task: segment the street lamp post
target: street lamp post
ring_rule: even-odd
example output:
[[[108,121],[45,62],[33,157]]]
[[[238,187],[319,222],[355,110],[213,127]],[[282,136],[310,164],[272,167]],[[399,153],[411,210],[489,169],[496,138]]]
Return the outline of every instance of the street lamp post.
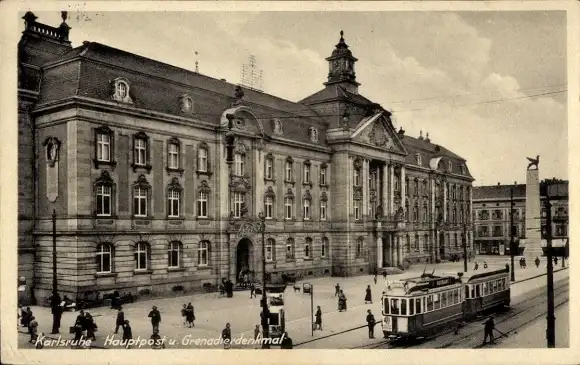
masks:
[[[56,244],[56,212],[57,211],[53,210],[52,219],[52,269],[53,279],[52,283],[53,289],[53,295],[56,295],[57,291],[57,287],[58,283],[57,278],[57,264],[56,259],[57,261]]]
[[[549,194],[545,194],[547,195],[545,203],[547,212],[546,227],[546,240],[547,262],[547,326],[546,335],[548,348],[555,348],[555,325],[554,304],[553,281],[552,249],[552,230],[551,223],[552,225],[551,212],[551,203],[549,199]],[[549,185],[546,189],[549,190]]]
[[[463,244],[464,264],[464,272],[467,272],[468,268],[467,249],[467,234],[466,230],[467,226],[467,223],[464,223],[463,226]]]

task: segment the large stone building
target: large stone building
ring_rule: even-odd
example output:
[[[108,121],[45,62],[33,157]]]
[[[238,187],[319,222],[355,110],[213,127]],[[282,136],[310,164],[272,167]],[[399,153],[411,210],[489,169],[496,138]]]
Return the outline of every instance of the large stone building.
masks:
[[[526,184],[498,185],[484,186],[478,186],[473,188],[474,249],[477,254],[487,254],[510,255],[510,224],[513,223],[514,241],[526,238]],[[537,219],[541,219],[541,238],[546,239],[547,211],[545,204],[548,194],[550,198],[552,215],[552,237],[556,240],[568,239],[568,181],[550,179],[541,181],[539,185],[541,214]],[[510,204],[513,200],[513,222],[510,214]]]
[[[57,28],[41,24],[28,12],[19,48],[19,275],[25,277],[28,287],[21,299],[44,299],[52,289],[52,212],[56,211],[57,258],[59,291],[73,295],[91,291],[149,291],[160,294],[180,289],[195,291],[206,285],[215,285],[224,277],[235,278],[242,269],[261,273],[261,236],[257,233],[238,234],[239,223],[264,211],[266,218],[266,270],[274,275],[291,272],[301,275],[353,275],[372,272],[378,268],[442,259],[461,253],[464,231],[471,251],[471,176],[464,159],[424,137],[414,138],[395,130],[388,111],[359,94],[355,73],[356,60],[342,36],[329,58],[329,77],[322,90],[296,103],[93,42],[73,48],[68,40],[69,28],[64,22]],[[236,136],[235,162],[229,170],[225,160],[224,136],[229,115],[233,117]]]

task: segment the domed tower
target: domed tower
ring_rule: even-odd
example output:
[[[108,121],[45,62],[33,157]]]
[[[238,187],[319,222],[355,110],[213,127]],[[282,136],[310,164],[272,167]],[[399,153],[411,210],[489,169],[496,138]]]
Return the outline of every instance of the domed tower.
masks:
[[[358,87],[361,84],[356,81],[355,67],[355,63],[359,60],[353,56],[351,50],[349,50],[349,46],[345,43],[344,37],[344,33],[341,29],[339,42],[335,47],[331,56],[325,59],[329,62],[329,68],[328,81],[323,84],[328,85],[339,84],[346,90],[353,93],[358,94]]]

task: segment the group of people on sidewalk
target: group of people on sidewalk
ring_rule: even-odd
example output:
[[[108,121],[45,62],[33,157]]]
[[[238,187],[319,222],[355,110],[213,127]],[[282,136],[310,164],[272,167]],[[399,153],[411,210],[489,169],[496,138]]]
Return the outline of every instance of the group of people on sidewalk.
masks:
[[[184,325],[187,324],[189,328],[194,327],[194,323],[195,317],[194,308],[190,301],[187,305],[183,303],[183,307],[181,311],[181,314],[184,319]]]

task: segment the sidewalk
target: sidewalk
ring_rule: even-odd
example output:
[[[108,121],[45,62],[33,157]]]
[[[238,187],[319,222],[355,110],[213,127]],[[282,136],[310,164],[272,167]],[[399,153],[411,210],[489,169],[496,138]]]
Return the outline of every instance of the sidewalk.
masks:
[[[245,338],[252,338],[254,325],[259,324],[259,298],[250,299],[248,291],[234,292],[234,298],[219,298],[216,293],[203,294],[135,302],[124,306],[125,317],[130,321],[134,337],[150,338],[151,332],[150,320],[146,317],[154,304],[160,309],[162,317],[159,333],[177,341],[172,347],[181,348],[191,348],[191,345],[181,344],[181,340],[187,335],[191,338],[215,338],[219,336],[226,322],[231,323],[233,338],[243,333]],[[323,313],[323,331],[314,331],[314,339],[365,325],[366,309],[371,309],[377,321],[381,319],[380,299],[384,283],[380,275],[377,284],[373,283],[373,276],[366,275],[347,278],[327,277],[309,279],[299,282],[300,287],[306,281],[314,286],[314,312],[317,305],[321,306]],[[312,339],[311,330],[310,295],[296,292],[289,286],[285,292],[286,328],[295,345]],[[116,311],[104,307],[89,310],[99,327],[96,345],[103,346],[108,335],[114,331],[115,325]],[[350,345],[352,341],[363,344],[368,343],[367,328],[349,332],[348,340],[341,335],[340,340],[341,344],[337,343],[338,336],[303,345],[304,349],[313,346],[320,348],[340,348],[342,343]],[[39,323],[39,332],[50,333],[52,318],[49,308],[39,307],[32,307],[33,312]],[[190,329],[184,326],[180,311],[182,305],[190,302],[194,305],[196,318],[195,327]],[[387,280],[393,280],[420,275],[424,271],[429,273],[433,271],[434,266],[430,265],[426,267],[422,265],[413,267],[403,274],[389,275]],[[334,285],[340,284],[348,299],[348,311],[338,313],[337,308],[337,301],[334,295]],[[63,339],[71,339],[73,335],[68,334],[68,327],[74,324],[78,312],[65,312],[62,318],[61,335]],[[463,262],[437,264],[435,274],[450,273],[455,274],[463,269]],[[546,269],[528,266],[525,270],[516,268],[516,279],[520,280],[544,273]],[[365,287],[371,284],[373,299],[373,304],[364,305]],[[27,334],[19,334],[19,346],[30,347]],[[505,261],[496,263],[488,262],[490,270],[505,267]],[[375,326],[375,337],[381,338],[380,325]],[[479,272],[483,272],[483,262],[479,257],[475,260],[481,264]],[[119,339],[123,337],[120,333],[113,338]],[[468,267],[473,269],[473,260]],[[54,338],[59,335],[47,335]],[[119,346],[105,346],[115,348]]]

